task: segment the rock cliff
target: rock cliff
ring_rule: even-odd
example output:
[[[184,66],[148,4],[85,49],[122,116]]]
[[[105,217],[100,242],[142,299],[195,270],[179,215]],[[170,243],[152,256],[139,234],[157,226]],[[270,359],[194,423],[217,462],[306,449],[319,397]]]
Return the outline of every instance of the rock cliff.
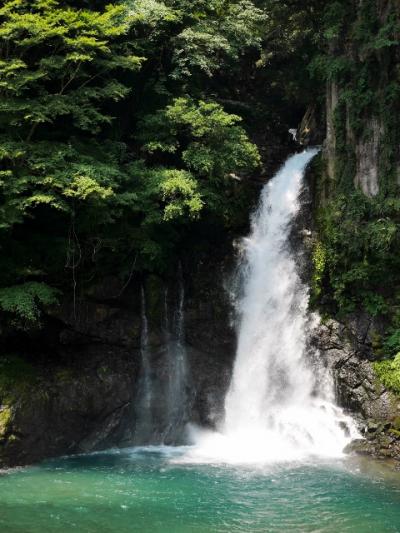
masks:
[[[132,445],[137,414],[135,408],[141,364],[141,286],[145,290],[147,306],[148,338],[154,382],[162,384],[167,378],[165,332],[165,294],[168,289],[172,314],[176,290],[176,275],[163,279],[154,275],[135,280],[122,292],[117,279],[105,279],[99,286],[93,286],[75,306],[69,299],[52,311],[52,332],[45,328],[45,334],[34,342],[43,348],[43,356],[22,362],[14,356],[3,362],[6,375],[10,374],[10,382],[0,383],[0,466],[11,466],[31,463],[51,456],[87,452],[117,445]],[[199,254],[183,261],[185,347],[189,374],[187,397],[191,421],[212,426],[221,416],[224,395],[229,382],[235,346],[235,335],[231,325],[232,304],[224,285],[231,268],[232,251],[219,249],[214,256]],[[12,374],[13,365],[25,365],[16,379]],[[154,399],[156,407],[166,401],[159,390],[160,396]]]

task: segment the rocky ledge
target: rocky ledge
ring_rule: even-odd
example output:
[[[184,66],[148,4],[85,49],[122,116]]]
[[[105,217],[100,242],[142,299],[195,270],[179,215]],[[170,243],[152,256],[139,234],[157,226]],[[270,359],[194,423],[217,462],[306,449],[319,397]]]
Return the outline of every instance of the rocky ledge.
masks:
[[[385,459],[392,458],[399,462],[397,467],[400,468],[400,432],[396,423],[382,422],[368,420],[362,429],[364,438],[355,440],[349,444],[345,450],[346,453],[354,453],[358,455],[363,455],[372,456],[378,459]]]
[[[336,396],[339,405],[351,414],[357,422],[362,438],[351,443],[346,451],[364,455],[368,455],[378,458],[392,458],[400,462],[400,397],[386,388],[379,380],[374,368],[373,339],[380,327],[367,316],[356,316],[343,323],[332,320],[322,323],[317,330],[313,341],[321,353],[326,365],[331,368],[335,380]]]

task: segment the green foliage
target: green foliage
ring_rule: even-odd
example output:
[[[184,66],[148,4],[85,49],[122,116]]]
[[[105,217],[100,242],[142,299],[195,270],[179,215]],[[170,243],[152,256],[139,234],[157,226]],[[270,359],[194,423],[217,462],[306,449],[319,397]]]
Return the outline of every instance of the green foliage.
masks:
[[[175,154],[177,164],[186,168],[200,178],[207,178],[212,181],[226,179],[231,172],[248,172],[256,168],[261,161],[256,147],[249,141],[245,132],[238,124],[242,119],[238,116],[226,113],[220,104],[201,101],[197,103],[187,98],[178,98],[164,110],[159,111],[156,115],[145,117],[141,127],[141,137],[144,142],[143,149],[151,154],[157,151]]]
[[[129,166],[129,171],[138,181],[137,186],[138,204],[142,209],[144,205],[142,227],[152,227],[172,220],[183,221],[194,220],[198,219],[204,204],[199,189],[198,183],[191,173],[184,170],[160,167],[150,168],[145,165],[143,161],[139,161]]]
[[[393,328],[389,330],[389,335],[385,341],[383,346],[385,353],[389,355],[393,355],[400,352],[400,329],[395,329]]]
[[[187,213],[190,218],[198,218],[203,206],[203,202],[198,191],[198,185],[195,179],[187,172],[180,170],[164,170],[164,178],[161,182],[160,186],[162,198],[166,205],[164,209],[164,220],[169,221],[183,216]]]
[[[89,10],[81,10],[64,7],[61,2],[54,0],[43,1],[7,0],[0,10],[1,27],[0,32],[0,89],[2,124],[15,129],[18,136],[31,140],[39,125],[52,124],[58,119],[69,119],[75,128],[94,133],[99,132],[102,126],[111,122],[111,116],[100,107],[105,100],[119,101],[127,95],[129,88],[110,74],[118,69],[137,70],[143,59],[132,53],[129,43],[120,44],[118,38],[127,34],[132,22],[124,5],[109,5],[102,13]]]
[[[8,168],[7,186],[2,189],[3,202],[0,212],[0,228],[12,227],[14,224],[23,222],[24,218],[33,216],[35,208],[46,206],[69,214],[73,206],[80,202],[84,204],[102,203],[113,194],[112,186],[116,187],[119,181],[120,171],[114,157],[114,153],[119,147],[106,142],[102,147],[97,142],[85,143],[72,139],[68,144],[48,141],[25,142],[7,140],[4,136],[0,156],[0,162],[3,162],[3,168]]]
[[[385,387],[389,389],[398,394],[400,394],[400,354],[399,352],[393,360],[387,360],[376,362],[374,364],[374,368],[379,380],[382,382]]]
[[[386,337],[383,343],[381,352],[385,356],[394,356],[400,352],[400,296],[398,293],[396,298],[394,300],[393,305],[391,308],[391,323],[388,328]]]
[[[1,276],[0,305],[4,313],[15,316],[14,326],[26,328],[38,323],[41,308],[55,303],[57,292],[49,284],[63,285],[72,261],[75,271],[80,245],[76,232],[81,220],[93,217],[94,213],[102,214],[120,179],[120,169],[115,155],[117,148],[109,140],[100,145],[92,138],[112,122],[111,105],[127,97],[131,89],[130,79],[121,81],[119,73],[124,72],[130,76],[139,69],[143,59],[134,53],[132,43],[126,39],[134,23],[124,5],[108,5],[102,12],[69,6],[59,0],[6,0],[0,9],[0,221]],[[104,225],[109,217],[103,216],[99,225]],[[22,241],[18,235],[20,230],[25,237]]]
[[[324,279],[324,299],[329,297],[340,313],[345,314],[360,308],[374,316],[386,314],[393,296],[393,287],[399,286],[400,259],[397,254],[400,244],[400,200],[392,198],[368,198],[356,191],[348,195],[339,195],[321,209],[319,220],[320,234],[324,249],[324,262],[319,261],[315,273],[319,280]]]
[[[21,323],[36,323],[40,316],[40,309],[44,307],[56,304],[58,300],[59,291],[43,283],[35,282],[28,282],[23,284],[0,289],[0,309],[17,317]]]
[[[226,62],[231,63],[237,61],[246,48],[254,48],[260,50],[267,19],[266,13],[255,6],[251,0],[240,0],[229,2],[218,0],[213,0],[209,2],[198,2],[198,10],[193,10],[193,24],[185,28],[175,37],[173,62],[175,67],[172,74],[173,78],[191,77],[201,72],[210,78]]]
[[[319,240],[314,244],[312,259],[313,265],[312,288],[312,293],[314,299],[318,298],[322,292],[322,287],[323,279],[326,267],[326,251],[324,246]]]

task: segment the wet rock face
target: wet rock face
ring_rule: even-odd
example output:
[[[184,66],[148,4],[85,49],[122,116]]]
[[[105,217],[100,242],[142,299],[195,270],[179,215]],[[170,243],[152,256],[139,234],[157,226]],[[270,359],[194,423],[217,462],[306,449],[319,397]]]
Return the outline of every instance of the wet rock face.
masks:
[[[234,315],[233,302],[229,296],[235,253],[231,250],[222,261],[213,262],[206,258],[200,259],[187,282],[187,290],[185,332],[189,364],[191,371],[193,388],[192,392],[193,396],[192,421],[201,425],[213,427],[222,419],[224,411],[224,399],[230,380],[236,348],[236,335],[234,325]]]
[[[373,333],[380,325],[373,324],[371,320],[364,316],[353,317],[345,325],[332,320],[320,325],[313,341],[318,348],[327,365],[331,368],[334,376],[337,400],[340,406],[352,413],[358,423],[363,440],[352,443],[348,451],[378,457],[394,457],[400,460],[400,432],[398,427],[400,419],[400,399],[380,383],[373,368],[373,358],[372,341]]]
[[[325,134],[319,122],[320,111],[315,104],[311,104],[307,109],[305,114],[298,128],[297,132],[298,142],[303,146],[314,146],[321,145],[325,138]]]
[[[7,412],[8,416],[6,427],[0,428],[0,465],[11,466],[31,463],[47,457],[64,454],[85,452],[111,446],[123,436],[130,417],[131,403],[131,394],[137,370],[135,361],[127,351],[109,348],[106,352],[97,347],[85,347],[84,351],[77,350],[67,366],[48,369],[46,373],[39,374],[29,387],[0,399],[2,413]]]
[[[167,359],[165,313],[165,293],[169,290],[169,314],[174,313],[174,299],[176,280],[174,275],[164,279],[153,276],[134,281],[118,298],[120,288],[115,280],[110,279],[93,288],[75,306],[69,300],[53,311],[51,336],[45,329],[42,340],[44,354],[40,361],[32,360],[35,377],[33,382],[22,390],[17,386],[7,394],[0,392],[0,467],[28,464],[48,457],[103,449],[117,445],[132,445],[137,412],[138,391],[142,365],[141,350],[142,320],[141,289],[144,284],[146,294],[149,344],[153,377],[156,383],[161,384],[155,392],[154,417],[165,412],[162,407],[166,400],[163,394],[170,370]],[[231,269],[233,251],[225,250],[211,258],[208,254],[183,261],[183,276],[185,292],[184,311],[184,339],[188,368],[187,395],[188,419],[200,425],[213,426],[222,418],[225,393],[229,384],[235,349],[235,334],[231,324],[232,304],[223,284]],[[46,344],[46,336],[52,339],[51,345]]]
[[[366,121],[365,126],[370,135],[359,140],[355,147],[356,159],[356,174],[354,180],[355,186],[360,188],[366,196],[372,197],[376,196],[379,192],[378,173],[379,175],[379,152],[382,147],[381,140],[384,135],[384,127],[375,116]]]

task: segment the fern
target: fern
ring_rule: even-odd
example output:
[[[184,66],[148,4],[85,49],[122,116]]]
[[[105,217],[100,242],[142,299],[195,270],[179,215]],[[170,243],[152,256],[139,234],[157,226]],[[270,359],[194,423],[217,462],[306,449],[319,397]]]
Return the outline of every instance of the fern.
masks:
[[[14,315],[16,318],[28,323],[34,323],[39,320],[42,308],[56,304],[58,301],[59,291],[43,283],[35,282],[28,282],[23,284],[2,288],[0,290],[0,309],[4,312]]]

